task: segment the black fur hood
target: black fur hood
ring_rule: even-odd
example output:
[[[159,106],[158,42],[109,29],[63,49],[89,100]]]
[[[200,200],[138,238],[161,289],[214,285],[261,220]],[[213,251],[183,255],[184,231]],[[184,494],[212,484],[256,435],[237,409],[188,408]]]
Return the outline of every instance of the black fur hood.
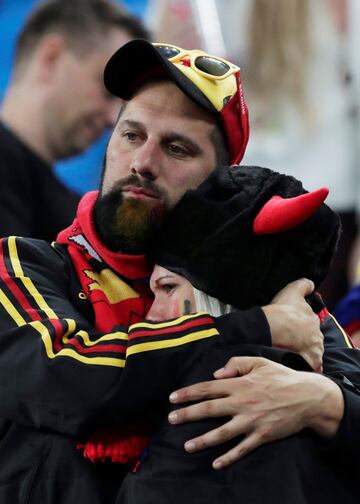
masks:
[[[188,278],[194,286],[226,303],[242,308],[269,303],[275,294],[289,282],[304,277],[311,278],[318,287],[328,272],[338,239],[340,227],[339,216],[321,201],[310,215],[297,221],[297,216],[307,204],[302,197],[295,205],[295,209],[282,208],[276,212],[270,209],[268,215],[275,228],[262,234],[254,231],[254,222],[266,203],[276,195],[286,199],[307,193],[300,182],[293,177],[277,173],[269,169],[255,166],[243,166],[227,167],[219,166],[199,188],[187,192],[167,217],[161,231],[156,237],[150,255],[153,261]]]

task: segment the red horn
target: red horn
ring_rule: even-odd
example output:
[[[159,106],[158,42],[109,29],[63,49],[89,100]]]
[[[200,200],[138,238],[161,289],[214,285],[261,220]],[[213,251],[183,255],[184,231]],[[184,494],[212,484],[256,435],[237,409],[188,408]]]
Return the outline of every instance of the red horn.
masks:
[[[290,198],[283,198],[277,195],[272,197],[260,210],[254,221],[253,227],[254,233],[258,235],[275,233],[288,230],[297,226],[309,218],[320,206],[326,198],[329,192],[328,188],[320,188],[318,190]]]

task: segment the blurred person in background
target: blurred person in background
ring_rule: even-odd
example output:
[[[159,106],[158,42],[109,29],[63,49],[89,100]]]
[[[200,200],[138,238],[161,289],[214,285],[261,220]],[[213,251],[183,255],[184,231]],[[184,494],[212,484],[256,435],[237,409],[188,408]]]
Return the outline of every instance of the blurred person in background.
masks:
[[[349,335],[354,345],[358,348],[360,348],[360,284],[356,283],[336,305],[334,312],[339,322]]]
[[[331,272],[320,289],[328,307],[332,309],[335,303],[348,289],[348,259],[353,241],[357,233],[356,216],[357,173],[354,105],[355,101],[349,71],[349,34],[348,15],[352,0],[321,0],[314,2],[303,0],[243,0],[239,2],[225,2],[219,9],[222,25],[228,27],[223,32],[229,57],[241,64],[250,111],[251,136],[244,160],[244,164],[259,164],[298,177],[310,191],[323,184],[330,188],[329,204],[340,214],[342,225],[342,234]]]
[[[335,308],[335,313],[339,320],[359,349],[360,347],[360,265],[359,261],[360,253],[360,238],[358,236],[353,249],[350,266],[351,279],[353,284],[351,288],[339,302]],[[354,0],[350,2],[350,11],[351,15],[349,19],[350,36],[351,40],[350,49],[350,57],[355,96],[359,109],[360,107],[360,69],[358,53],[358,49],[360,46],[360,32],[359,28],[360,12],[360,2]],[[359,159],[360,149],[360,127],[358,122],[357,135],[357,159]],[[357,186],[357,202],[359,207],[360,201],[360,188]]]
[[[106,91],[102,79],[103,69],[107,60],[116,49],[133,38],[139,37],[148,38],[148,33],[139,20],[115,3],[108,0],[51,0],[39,3],[26,22],[18,38],[12,79],[5,95],[0,112],[0,168],[1,172],[0,199],[0,236],[18,235],[50,240],[55,239],[58,232],[69,224],[74,217],[80,196],[62,184],[53,171],[54,161],[68,158],[83,151],[99,138],[105,128],[113,126],[120,103]]]

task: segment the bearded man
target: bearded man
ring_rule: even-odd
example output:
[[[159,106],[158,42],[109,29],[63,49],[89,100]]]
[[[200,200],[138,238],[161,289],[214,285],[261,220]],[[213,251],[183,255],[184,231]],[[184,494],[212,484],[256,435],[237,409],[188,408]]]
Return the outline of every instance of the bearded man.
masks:
[[[1,467],[0,501],[21,503],[25,495],[34,502],[86,503],[94,504],[115,502],[123,474],[122,466],[88,462],[79,449],[95,430],[124,425],[131,418],[143,419],[149,406],[158,404],[151,393],[168,394],[171,390],[150,387],[158,373],[157,365],[141,380],[145,362],[161,358],[163,348],[180,349],[180,355],[221,337],[236,333],[239,340],[271,345],[272,336],[284,333],[320,333],[320,321],[307,307],[304,297],[312,291],[312,285],[303,280],[295,285],[293,295],[272,304],[227,315],[225,319],[217,320],[206,314],[187,315],[160,325],[143,322],[153,300],[148,283],[152,267],[146,259],[147,246],[153,227],[161,224],[161,216],[174,206],[188,189],[197,187],[213,170],[217,163],[240,163],[248,140],[248,122],[247,109],[242,92],[239,67],[214,56],[166,45],[153,45],[143,40],[136,40],[125,45],[112,56],[105,69],[105,83],[109,91],[125,100],[108,146],[100,193],[88,193],[81,201],[73,224],[60,233],[55,243],[12,237],[1,242],[0,291],[0,358],[2,457],[8,462]],[[352,425],[357,422],[360,400],[350,379],[346,375],[343,383],[335,382],[317,373],[308,374],[294,371],[265,360],[260,367],[252,360],[244,369],[235,358],[226,368],[226,378],[195,385],[171,396],[174,402],[201,401],[175,413],[172,423],[214,416],[232,416],[231,426],[206,433],[186,443],[185,448],[190,452],[236,437],[243,432],[244,420],[254,425],[251,434],[213,463],[216,468],[224,467],[266,441],[263,428],[270,420],[276,440],[289,436],[300,428],[310,428],[341,456],[345,452],[357,458]],[[252,411],[237,405],[246,375],[260,387],[265,366],[269,393],[259,403],[258,423],[251,423]],[[347,341],[328,316],[329,341],[344,346]],[[321,367],[320,354],[313,367]],[[296,402],[292,392],[295,379]]]

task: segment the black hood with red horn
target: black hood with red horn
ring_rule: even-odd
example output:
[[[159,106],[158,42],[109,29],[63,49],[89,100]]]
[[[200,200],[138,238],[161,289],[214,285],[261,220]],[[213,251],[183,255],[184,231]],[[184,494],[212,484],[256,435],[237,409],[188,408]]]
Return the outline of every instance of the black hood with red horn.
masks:
[[[226,303],[242,308],[269,303],[275,294],[289,282],[302,277],[310,278],[318,288],[328,272],[337,243],[340,230],[339,216],[323,202],[329,192],[325,187],[308,194],[297,179],[265,168],[254,166],[219,166],[199,188],[187,192],[167,217],[160,233],[156,237],[149,255],[153,261],[189,279],[194,286]]]

